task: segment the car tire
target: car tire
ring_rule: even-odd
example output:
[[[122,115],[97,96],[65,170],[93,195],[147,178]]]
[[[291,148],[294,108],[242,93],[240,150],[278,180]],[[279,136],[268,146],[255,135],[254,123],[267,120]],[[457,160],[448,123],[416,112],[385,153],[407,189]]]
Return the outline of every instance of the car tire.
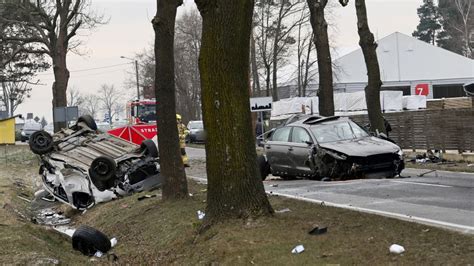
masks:
[[[83,225],[77,228],[72,237],[72,241],[73,249],[80,251],[83,255],[92,256],[98,251],[104,253],[108,252],[111,248],[111,243],[108,237],[103,233],[91,227]]]
[[[46,131],[40,130],[42,131],[37,131],[33,133],[30,137],[29,142],[29,146],[32,152],[36,154],[41,155],[51,152],[53,149],[53,145],[54,145],[52,136],[48,133]]]
[[[159,154],[158,149],[153,141],[154,140],[148,139],[142,142],[140,146],[140,150],[145,152],[145,156],[146,155],[150,157],[157,158],[159,157]]]
[[[80,117],[79,117],[77,121],[77,125],[78,124],[82,122],[82,123],[86,124],[86,126],[95,131],[96,130],[98,129],[95,121],[92,116],[88,115],[84,115]]]
[[[262,181],[264,181],[270,173],[270,167],[269,163],[268,163],[263,155],[259,155],[257,158],[257,161],[259,169],[261,175]]]
[[[92,181],[99,191],[103,191],[108,188],[112,187],[113,185],[114,178],[116,174],[116,168],[117,166],[115,160],[107,156],[100,156],[93,160],[89,169],[89,174]]]

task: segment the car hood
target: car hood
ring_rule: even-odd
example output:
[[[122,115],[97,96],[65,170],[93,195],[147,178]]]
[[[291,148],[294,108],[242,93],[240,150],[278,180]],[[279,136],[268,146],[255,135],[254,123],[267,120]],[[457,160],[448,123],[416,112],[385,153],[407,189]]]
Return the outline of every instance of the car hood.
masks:
[[[395,153],[399,151],[400,147],[386,140],[374,137],[367,137],[359,139],[342,141],[336,142],[324,143],[319,144],[320,147],[332,150],[350,156],[364,157],[378,154],[391,153]]]

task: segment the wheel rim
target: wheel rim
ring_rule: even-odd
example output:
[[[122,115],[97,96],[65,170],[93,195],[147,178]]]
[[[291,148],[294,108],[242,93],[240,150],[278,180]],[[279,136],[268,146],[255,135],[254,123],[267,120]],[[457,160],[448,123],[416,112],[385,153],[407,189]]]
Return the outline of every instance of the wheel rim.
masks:
[[[49,141],[47,137],[46,137],[42,134],[41,134],[37,136],[36,137],[34,140],[35,145],[41,148],[43,148],[48,147],[49,143]]]
[[[95,170],[98,174],[103,175],[107,175],[109,173],[110,169],[110,168],[107,164],[103,162],[99,162],[97,166],[96,165]]]

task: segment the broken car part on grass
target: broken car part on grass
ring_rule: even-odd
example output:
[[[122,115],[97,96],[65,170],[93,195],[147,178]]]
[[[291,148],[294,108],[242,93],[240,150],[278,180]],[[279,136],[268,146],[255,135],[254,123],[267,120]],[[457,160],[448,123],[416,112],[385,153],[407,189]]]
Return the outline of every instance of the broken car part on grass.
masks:
[[[152,140],[146,140],[140,146],[108,134],[97,132],[97,125],[91,116],[81,116],[74,126],[60,131],[52,135],[44,131],[37,131],[31,135],[29,144],[31,151],[38,155],[40,160],[39,174],[41,175],[45,190],[58,200],[80,210],[89,208],[100,202],[104,202],[122,196],[156,187],[161,184],[160,169],[158,161],[158,149]]]
[[[394,177],[400,174],[404,167],[404,156],[400,147],[389,140],[384,136],[372,136],[348,117],[322,117],[310,115],[302,116],[291,119],[292,123],[287,123],[271,132],[268,139],[263,146],[265,154],[257,158],[263,180],[270,174],[287,179],[292,179],[298,176],[319,180],[326,179],[344,179],[378,177]]]

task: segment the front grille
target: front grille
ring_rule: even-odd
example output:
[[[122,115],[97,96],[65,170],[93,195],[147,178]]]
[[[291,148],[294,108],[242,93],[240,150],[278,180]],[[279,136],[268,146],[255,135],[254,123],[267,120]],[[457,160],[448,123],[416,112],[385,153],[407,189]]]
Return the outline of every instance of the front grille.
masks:
[[[352,162],[358,165],[358,169],[364,171],[376,170],[385,169],[392,169],[395,167],[394,164],[395,161],[399,160],[399,156],[397,154],[389,153],[385,153],[387,154],[370,155],[372,156],[362,157],[351,157]]]

